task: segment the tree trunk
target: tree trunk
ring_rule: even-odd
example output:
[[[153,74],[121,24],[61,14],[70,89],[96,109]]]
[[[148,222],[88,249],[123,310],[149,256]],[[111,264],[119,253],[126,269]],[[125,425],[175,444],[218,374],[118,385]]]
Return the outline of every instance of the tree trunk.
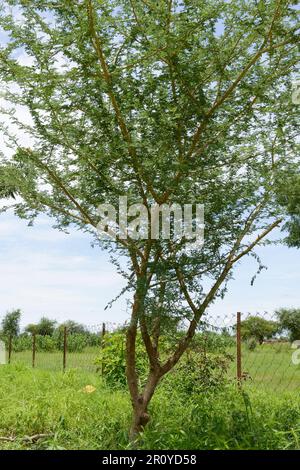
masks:
[[[143,400],[141,397],[141,404],[139,404],[133,405],[133,415],[129,435],[130,442],[132,443],[136,442],[137,439],[140,433],[142,432],[149,421],[150,420],[150,416],[148,412],[147,407],[143,402]]]
[[[148,411],[148,406],[154,393],[160,379],[159,371],[151,371],[149,375],[148,379],[142,394],[140,394],[136,400],[132,399],[133,413],[132,421],[129,436],[131,442],[134,443],[137,439],[139,435],[144,429],[150,420],[150,415]]]

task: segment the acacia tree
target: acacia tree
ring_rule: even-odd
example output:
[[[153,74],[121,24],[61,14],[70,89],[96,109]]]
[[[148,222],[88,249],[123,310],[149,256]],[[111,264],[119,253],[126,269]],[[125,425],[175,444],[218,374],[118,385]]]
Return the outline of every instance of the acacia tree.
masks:
[[[261,345],[265,339],[270,339],[279,331],[279,326],[277,322],[265,319],[261,317],[255,316],[249,316],[247,319],[241,322],[241,335],[243,339],[255,338]]]
[[[283,228],[288,234],[285,240],[286,244],[290,247],[300,248],[300,176],[299,172],[295,175],[287,175],[287,177],[277,183],[277,187],[278,201],[285,209],[288,217],[286,222]]]
[[[101,243],[112,251],[115,263],[126,256],[127,262],[117,266],[127,282],[126,292],[131,291],[132,305],[130,322],[126,332],[126,374],[133,408],[132,439],[149,421],[148,405],[160,380],[176,365],[188,346],[203,315],[216,297],[224,294],[234,267],[244,256],[254,254],[254,248],[268,238],[268,234],[282,223],[282,214],[274,193],[274,181],[282,174],[293,174],[295,167],[296,106],[291,101],[291,84],[296,62],[296,14],[293,1],[277,0],[265,1],[131,0],[33,1],[12,0],[3,2],[1,24],[9,39],[1,50],[0,75],[7,90],[4,111],[17,128],[31,137],[31,143],[24,147],[6,126],[7,141],[13,149],[12,156],[3,155],[0,182],[3,187],[12,189],[17,198],[12,204],[17,215],[31,220],[41,213],[45,213],[55,220],[55,226],[63,230],[71,226],[90,232],[97,241],[98,205],[104,202],[117,206],[119,196],[127,195],[129,204],[143,203],[149,216],[152,205],[205,203],[205,244],[200,250],[187,239],[119,238]],[[169,323],[180,321],[185,331],[168,357],[161,353],[160,338]],[[140,330],[149,362],[149,373],[146,383],[140,383],[136,368],[136,338]],[[33,120],[25,122],[18,115],[21,106],[29,110]]]

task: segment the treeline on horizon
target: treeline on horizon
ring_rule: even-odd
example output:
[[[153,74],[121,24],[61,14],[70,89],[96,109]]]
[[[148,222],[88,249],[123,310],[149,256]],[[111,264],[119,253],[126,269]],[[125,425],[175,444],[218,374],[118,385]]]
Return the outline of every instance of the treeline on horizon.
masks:
[[[44,316],[36,323],[29,323],[22,330],[20,324],[22,312],[19,308],[6,313],[1,322],[0,339],[7,345],[11,341],[14,353],[32,349],[32,335],[36,335],[36,347],[38,351],[49,351],[62,350],[64,346],[64,333],[66,328],[68,337],[68,351],[73,352],[81,352],[87,347],[100,347],[103,343],[103,332],[101,327],[98,331],[91,331],[88,326],[73,320],[68,320],[62,323]],[[275,311],[274,320],[270,320],[257,315],[250,315],[241,322],[241,338],[251,351],[266,341],[274,340],[280,340],[293,342],[300,339],[300,309],[291,309],[283,308]],[[230,346],[234,345],[236,330],[236,326],[213,328],[203,321],[200,326],[197,336],[203,346],[211,350],[219,349],[220,344]],[[178,338],[182,332],[178,324],[174,321],[169,327],[166,336]],[[127,326],[120,324],[115,333],[121,333]]]

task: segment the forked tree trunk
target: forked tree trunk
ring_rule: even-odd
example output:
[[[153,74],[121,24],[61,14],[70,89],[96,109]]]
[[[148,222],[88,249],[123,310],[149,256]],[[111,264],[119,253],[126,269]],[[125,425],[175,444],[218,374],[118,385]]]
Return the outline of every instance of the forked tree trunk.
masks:
[[[131,443],[134,443],[137,439],[139,435],[144,429],[144,428],[150,420],[150,416],[148,412],[148,411],[141,398],[141,404],[137,404],[133,405],[133,414],[132,421],[129,434],[129,438]]]
[[[151,371],[148,378],[147,383],[142,393],[135,399],[131,396],[132,400],[133,414],[129,437],[132,444],[138,437],[150,420],[150,415],[148,409],[149,404],[161,377],[158,371]]]

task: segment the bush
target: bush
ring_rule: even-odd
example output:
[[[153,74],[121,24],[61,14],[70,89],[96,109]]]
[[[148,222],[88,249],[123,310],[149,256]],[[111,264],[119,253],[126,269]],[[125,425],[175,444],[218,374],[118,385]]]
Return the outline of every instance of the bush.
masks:
[[[256,339],[254,337],[250,337],[247,342],[247,347],[249,350],[250,351],[254,351],[256,349],[257,345],[258,344]]]
[[[214,332],[200,332],[202,333],[197,333],[193,339],[191,344],[190,349],[199,352],[224,353],[231,347],[235,346],[235,338],[227,334],[222,334]]]
[[[85,335],[86,336],[87,346],[95,347],[96,346],[101,346],[102,336],[101,338],[100,334],[87,332]]]
[[[88,341],[88,339],[86,335],[82,334],[69,334],[67,338],[67,348],[69,352],[82,352],[87,345]]]
[[[12,344],[12,348],[13,352],[20,352],[33,349],[32,348],[32,337],[28,335],[23,334],[21,335],[13,338]],[[8,344],[6,344],[6,348],[8,349]]]
[[[210,391],[210,392],[218,390],[226,385],[228,381],[227,374],[230,363],[233,359],[233,356],[226,354],[218,355],[210,353],[202,354],[194,352],[189,352],[188,354],[184,355],[177,366],[165,379],[164,384],[173,391],[175,390],[181,394],[188,396],[201,393],[205,391]]]
[[[97,369],[102,371],[104,379],[109,386],[115,387],[126,386],[126,377],[125,373],[126,369],[125,346],[125,336],[124,332],[116,332],[114,333],[107,333],[104,338],[103,342],[103,346],[100,352],[99,356],[95,362],[100,367]],[[137,359],[137,368],[139,376],[143,378],[147,370],[148,362],[146,354],[140,335],[138,335],[136,343]]]
[[[56,344],[55,339],[51,336],[47,335],[41,336],[43,335],[37,335],[36,338],[36,351],[41,352],[41,351],[48,352],[52,352],[56,350]]]

